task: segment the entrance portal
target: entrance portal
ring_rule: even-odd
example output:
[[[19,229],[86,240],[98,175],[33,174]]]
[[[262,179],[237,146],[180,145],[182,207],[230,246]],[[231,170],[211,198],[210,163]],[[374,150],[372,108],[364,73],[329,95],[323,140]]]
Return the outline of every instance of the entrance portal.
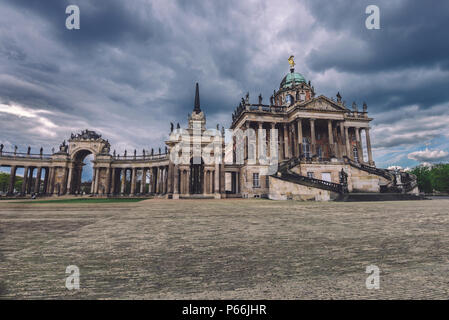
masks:
[[[92,164],[94,157],[91,151],[85,150],[78,151],[73,160],[73,166],[71,179],[70,194],[87,194],[91,193],[92,179],[93,175]]]
[[[204,171],[204,163],[202,159],[200,164],[193,164],[193,157],[190,162],[190,194],[201,194],[203,193]]]

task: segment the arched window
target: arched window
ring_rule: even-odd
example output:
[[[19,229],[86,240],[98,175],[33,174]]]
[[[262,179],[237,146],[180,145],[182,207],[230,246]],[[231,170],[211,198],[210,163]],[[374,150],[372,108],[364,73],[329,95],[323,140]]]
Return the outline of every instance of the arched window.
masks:
[[[357,147],[354,147],[353,149],[353,153],[354,161],[359,162],[358,151]]]

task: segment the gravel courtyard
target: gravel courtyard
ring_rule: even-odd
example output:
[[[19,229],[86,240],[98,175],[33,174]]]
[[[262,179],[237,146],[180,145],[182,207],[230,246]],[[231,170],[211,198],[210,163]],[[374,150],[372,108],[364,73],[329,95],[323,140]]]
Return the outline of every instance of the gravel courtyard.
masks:
[[[88,203],[68,204],[8,203],[0,200],[0,298],[133,299],[416,299],[449,299],[449,200],[348,203],[327,203],[257,200],[159,200],[155,199],[132,203]],[[66,268],[71,264],[80,268],[80,289],[70,291],[65,288]],[[380,289],[367,290],[365,283],[368,274],[364,271],[369,264],[380,267]]]

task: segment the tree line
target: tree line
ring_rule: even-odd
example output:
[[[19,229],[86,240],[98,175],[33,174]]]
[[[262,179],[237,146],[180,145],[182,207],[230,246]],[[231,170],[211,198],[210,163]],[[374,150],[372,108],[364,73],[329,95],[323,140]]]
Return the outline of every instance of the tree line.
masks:
[[[449,193],[449,164],[436,164],[431,167],[425,166],[418,166],[409,171],[413,174],[417,176],[418,187],[421,192],[429,193],[438,192]]]

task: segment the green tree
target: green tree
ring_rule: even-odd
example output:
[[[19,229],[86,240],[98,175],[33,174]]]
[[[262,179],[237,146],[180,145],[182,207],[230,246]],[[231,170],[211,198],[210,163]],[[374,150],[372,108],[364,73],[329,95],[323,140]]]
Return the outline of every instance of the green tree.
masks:
[[[449,192],[449,164],[440,164],[433,166],[430,172],[432,186],[434,190],[441,192]]]
[[[8,173],[0,173],[0,191],[5,193],[8,191],[10,178],[10,174]],[[16,176],[14,186],[16,190],[21,190],[22,183],[23,181],[23,177]]]
[[[428,167],[424,166],[418,166],[411,170],[411,173],[417,176],[418,187],[421,192],[429,193],[433,192],[433,189],[431,177],[431,171]]]
[[[9,184],[9,174],[5,173],[0,173],[0,191],[2,192],[6,192]]]

